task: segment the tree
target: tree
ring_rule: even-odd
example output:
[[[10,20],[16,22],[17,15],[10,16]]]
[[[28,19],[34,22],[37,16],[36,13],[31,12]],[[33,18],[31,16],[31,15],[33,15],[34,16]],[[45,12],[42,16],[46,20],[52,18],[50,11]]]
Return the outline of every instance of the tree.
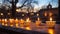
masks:
[[[16,16],[15,17],[16,11],[16,5],[18,1],[19,0],[13,0],[9,1],[11,0],[5,0],[12,4],[12,17],[15,18]]]
[[[13,18],[17,16],[15,16],[16,12],[16,5],[18,2],[18,0],[5,0],[8,1],[11,5],[12,3],[12,16]],[[30,0],[23,0],[25,1],[22,0],[23,4],[19,7],[21,8],[26,5],[30,5],[29,4],[34,3],[38,3],[36,1]],[[26,3],[27,3],[27,4],[26,4]]]

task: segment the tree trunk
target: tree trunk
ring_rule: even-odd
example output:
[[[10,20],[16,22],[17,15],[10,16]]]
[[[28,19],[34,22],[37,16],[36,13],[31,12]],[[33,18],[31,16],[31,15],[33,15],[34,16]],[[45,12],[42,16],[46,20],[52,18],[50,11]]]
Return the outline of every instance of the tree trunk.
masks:
[[[12,18],[13,18],[17,17],[15,16],[16,12],[16,4],[15,6],[14,1],[12,1]]]

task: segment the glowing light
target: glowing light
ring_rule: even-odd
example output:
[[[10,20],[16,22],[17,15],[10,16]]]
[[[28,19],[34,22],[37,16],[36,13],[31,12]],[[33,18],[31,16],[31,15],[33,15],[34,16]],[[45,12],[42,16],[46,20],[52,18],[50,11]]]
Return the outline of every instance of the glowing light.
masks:
[[[18,24],[16,24],[16,27],[18,27]]]
[[[31,30],[31,28],[30,27],[26,27],[26,30]]]
[[[13,25],[9,25],[12,27],[13,27]]]
[[[50,11],[49,16],[52,16],[52,13]]]
[[[9,19],[10,23],[13,23],[14,19]]]
[[[50,21],[52,21],[52,17],[50,17]]]
[[[28,18],[27,17],[26,22],[30,22],[30,19]]]
[[[3,13],[0,14],[3,15]]]
[[[10,15],[10,13],[7,14]]]
[[[25,23],[26,25],[24,26],[30,26],[31,20],[28,18],[27,18]]]
[[[56,21],[52,21],[52,17],[50,17],[50,21],[46,21],[46,24],[50,27],[54,27],[56,23]]]
[[[16,9],[17,12],[19,12],[19,9]]]
[[[8,26],[8,24],[5,24],[5,26]]]
[[[21,18],[20,23],[24,23],[24,20],[22,19]]]
[[[5,22],[7,22],[7,19],[5,19]]]
[[[15,23],[18,23],[18,19],[16,17]]]
[[[21,15],[24,16],[24,14]]]
[[[31,13],[31,15],[34,15],[34,13]]]
[[[49,29],[48,31],[50,34],[54,34],[54,30],[53,29]]]
[[[47,16],[47,12],[46,11],[44,15]]]
[[[2,19],[2,23],[4,23],[4,19]]]
[[[24,27],[24,22],[26,22],[22,19],[20,19],[20,26],[21,28]]]
[[[40,21],[40,18],[38,18],[38,21]]]
[[[9,26],[13,27],[13,25],[14,19],[9,19],[10,26],[9,24]]]
[[[15,22],[16,27],[18,27],[18,23],[19,21],[16,17]]]
[[[1,24],[4,25],[4,23]]]
[[[1,18],[0,21],[1,23]]]
[[[36,15],[39,16],[39,14]]]
[[[36,18],[38,19],[36,22],[36,26],[38,27],[41,23],[40,18]]]

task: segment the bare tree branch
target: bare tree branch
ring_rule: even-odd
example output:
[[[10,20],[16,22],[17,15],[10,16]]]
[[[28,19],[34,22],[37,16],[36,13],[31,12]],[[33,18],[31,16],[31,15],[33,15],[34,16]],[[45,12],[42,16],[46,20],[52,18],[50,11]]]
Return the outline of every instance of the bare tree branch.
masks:
[[[23,4],[22,4],[20,8],[22,8],[24,5],[28,0],[25,0]]]

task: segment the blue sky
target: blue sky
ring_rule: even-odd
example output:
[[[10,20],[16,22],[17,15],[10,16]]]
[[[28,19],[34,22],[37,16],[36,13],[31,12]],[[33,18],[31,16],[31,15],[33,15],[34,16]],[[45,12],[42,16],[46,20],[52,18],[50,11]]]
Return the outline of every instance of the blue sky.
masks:
[[[44,5],[48,5],[49,3],[50,2],[53,8],[54,7],[58,7],[58,0],[34,0],[39,2],[38,3],[38,4],[35,5],[40,7]],[[18,4],[16,5],[19,6],[21,5],[21,0],[19,0]],[[2,3],[2,0],[0,0],[0,3]],[[52,1],[54,2],[51,2]]]
[[[58,0],[39,0],[39,6],[46,5],[50,4],[48,3],[50,2],[53,7],[58,7]]]

